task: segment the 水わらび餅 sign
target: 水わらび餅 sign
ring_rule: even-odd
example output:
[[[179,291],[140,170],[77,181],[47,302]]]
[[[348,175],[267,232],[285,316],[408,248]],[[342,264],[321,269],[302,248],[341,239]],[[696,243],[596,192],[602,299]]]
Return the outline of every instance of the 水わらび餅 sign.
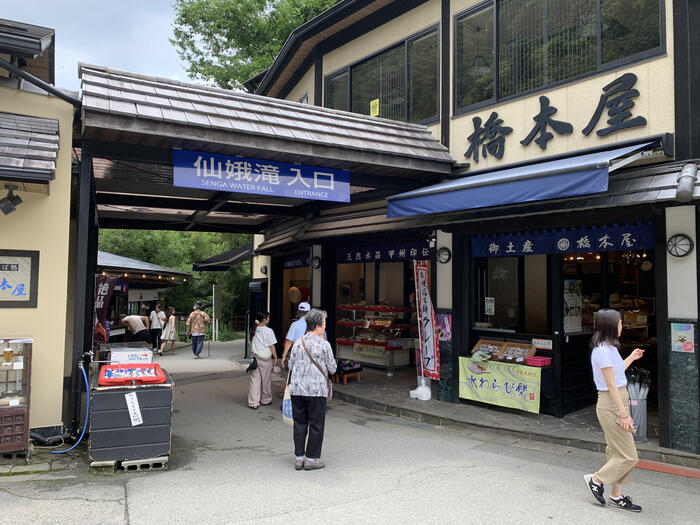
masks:
[[[244,193],[334,202],[350,202],[349,188],[349,171],[250,158],[224,155],[197,151],[174,149],[173,154],[173,177],[175,186],[218,191]]]

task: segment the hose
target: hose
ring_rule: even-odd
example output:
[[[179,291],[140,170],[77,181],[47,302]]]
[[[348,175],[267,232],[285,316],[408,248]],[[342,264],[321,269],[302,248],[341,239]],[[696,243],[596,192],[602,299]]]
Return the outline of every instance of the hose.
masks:
[[[79,365],[80,368],[84,377],[85,384],[87,395],[87,402],[85,418],[84,424],[81,435],[76,443],[68,449],[59,451],[53,450],[50,452],[53,454],[60,454],[69,452],[75,448],[82,440],[84,436],[87,426],[87,421],[89,416],[90,400],[90,393],[88,380],[87,375],[81,361]]]

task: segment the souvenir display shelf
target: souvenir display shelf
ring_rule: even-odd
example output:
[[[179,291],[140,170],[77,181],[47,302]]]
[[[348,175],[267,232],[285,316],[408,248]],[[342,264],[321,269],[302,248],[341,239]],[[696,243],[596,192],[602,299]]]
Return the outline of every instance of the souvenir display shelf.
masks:
[[[351,328],[351,334],[338,336],[336,340],[336,356],[340,359],[357,361],[363,364],[387,369],[388,374],[392,374],[395,368],[408,366],[410,362],[410,351],[413,345],[410,339],[402,336],[408,336],[415,325],[402,318],[413,311],[409,308],[384,305],[341,305],[337,307],[338,313],[336,325],[340,327]]]
[[[527,358],[535,355],[536,349],[534,345],[526,343],[506,342],[501,351],[495,358],[496,360],[514,363],[522,365],[526,365]]]
[[[18,339],[0,338],[0,384],[2,391],[0,395],[0,453],[27,451],[26,457],[29,462],[29,410],[31,371],[32,339]]]

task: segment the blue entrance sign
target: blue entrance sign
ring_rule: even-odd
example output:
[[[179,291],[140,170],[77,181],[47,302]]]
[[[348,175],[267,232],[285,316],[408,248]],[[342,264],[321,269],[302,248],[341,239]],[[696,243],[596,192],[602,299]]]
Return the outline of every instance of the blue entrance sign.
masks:
[[[472,257],[501,257],[540,254],[601,252],[606,251],[623,251],[645,249],[652,249],[654,245],[653,225],[649,223],[639,223],[630,225],[598,227],[556,231],[542,231],[482,236],[476,236],[471,239]]]
[[[173,177],[175,186],[218,191],[245,193],[323,201],[350,202],[350,171],[294,164],[196,151],[173,149]]]

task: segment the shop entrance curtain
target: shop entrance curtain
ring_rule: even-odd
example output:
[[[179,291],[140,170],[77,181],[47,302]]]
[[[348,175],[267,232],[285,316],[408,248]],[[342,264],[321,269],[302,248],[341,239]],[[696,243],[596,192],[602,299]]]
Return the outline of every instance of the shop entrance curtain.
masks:
[[[439,213],[545,200],[604,192],[608,190],[608,174],[615,166],[612,161],[646,148],[654,143],[645,143],[637,145],[496,171],[484,174],[465,177],[390,197],[388,201],[387,218]]]

